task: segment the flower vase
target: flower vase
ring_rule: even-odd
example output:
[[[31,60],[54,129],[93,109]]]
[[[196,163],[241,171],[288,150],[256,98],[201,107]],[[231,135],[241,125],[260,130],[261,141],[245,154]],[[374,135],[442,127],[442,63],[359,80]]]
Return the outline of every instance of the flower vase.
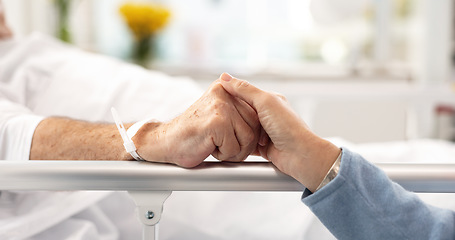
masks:
[[[56,5],[58,13],[58,14],[57,32],[56,33],[58,38],[65,42],[71,42],[71,34],[69,30],[69,13],[71,1],[69,0],[56,0]]]
[[[139,65],[145,68],[148,68],[153,61],[155,57],[155,49],[154,38],[153,36],[149,36],[141,39],[136,39],[134,46],[132,57],[134,62]]]

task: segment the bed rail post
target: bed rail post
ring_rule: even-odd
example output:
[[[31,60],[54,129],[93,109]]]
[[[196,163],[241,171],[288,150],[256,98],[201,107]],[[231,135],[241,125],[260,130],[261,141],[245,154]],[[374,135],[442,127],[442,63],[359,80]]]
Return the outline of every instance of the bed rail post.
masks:
[[[163,205],[167,198],[171,195],[172,191],[129,191],[129,193],[133,199],[136,205],[136,212],[139,219],[143,225],[143,240],[158,240],[158,225],[157,225],[160,220],[163,209]]]

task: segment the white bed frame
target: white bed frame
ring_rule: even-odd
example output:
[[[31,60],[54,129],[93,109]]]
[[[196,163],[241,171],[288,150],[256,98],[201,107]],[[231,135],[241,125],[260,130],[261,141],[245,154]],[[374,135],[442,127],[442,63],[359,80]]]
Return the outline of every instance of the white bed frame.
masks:
[[[263,162],[230,163],[206,162],[193,169],[185,169],[173,165],[144,162],[126,161],[28,161],[22,162],[0,161],[0,190],[42,190],[49,191],[72,190],[97,190],[128,191],[136,203],[138,216],[143,225],[143,239],[157,239],[157,232],[155,227],[160,220],[164,202],[173,191],[302,191],[304,188],[299,182],[277,170],[271,163]],[[455,193],[455,164],[378,164],[388,175],[391,179],[398,183],[408,190],[418,192],[446,192]]]

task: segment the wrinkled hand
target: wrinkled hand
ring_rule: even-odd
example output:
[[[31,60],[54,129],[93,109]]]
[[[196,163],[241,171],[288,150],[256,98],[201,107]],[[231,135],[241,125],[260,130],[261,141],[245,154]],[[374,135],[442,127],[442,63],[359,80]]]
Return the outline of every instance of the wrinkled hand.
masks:
[[[259,136],[260,126],[257,115],[253,108],[242,100],[235,98],[225,91],[225,90],[217,79],[200,98],[182,114],[168,123],[164,123],[157,126],[152,123],[141,128],[135,137],[134,141],[138,146],[138,153],[147,160],[172,163],[176,164],[183,167],[193,167],[198,165],[211,154],[216,158],[222,161],[242,161],[256,149]]]
[[[314,134],[292,109],[284,97],[280,95],[264,91],[252,85],[246,81],[233,78],[225,72],[221,77],[221,82],[226,91],[232,95],[246,102],[256,110],[260,123],[266,134],[262,134],[259,143],[259,152],[263,158],[270,160],[279,170],[295,178],[312,191],[317,187],[337,157],[340,151],[336,146]]]

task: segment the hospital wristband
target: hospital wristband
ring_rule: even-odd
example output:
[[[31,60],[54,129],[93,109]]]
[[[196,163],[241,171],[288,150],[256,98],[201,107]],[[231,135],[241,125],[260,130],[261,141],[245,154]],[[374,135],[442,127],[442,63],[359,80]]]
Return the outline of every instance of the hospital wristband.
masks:
[[[330,169],[322,181],[319,185],[314,192],[316,192],[320,189],[326,185],[335,178],[338,174],[340,166],[342,152],[340,152],[340,153]]]
[[[117,111],[112,106],[111,110],[115,123],[124,143],[123,142],[123,147],[124,145],[126,151],[136,160],[141,161],[145,161],[137,152],[136,146],[132,140],[132,138],[143,125],[149,121],[141,121],[134,124],[128,129],[128,133],[125,129],[123,124],[118,115]]]

